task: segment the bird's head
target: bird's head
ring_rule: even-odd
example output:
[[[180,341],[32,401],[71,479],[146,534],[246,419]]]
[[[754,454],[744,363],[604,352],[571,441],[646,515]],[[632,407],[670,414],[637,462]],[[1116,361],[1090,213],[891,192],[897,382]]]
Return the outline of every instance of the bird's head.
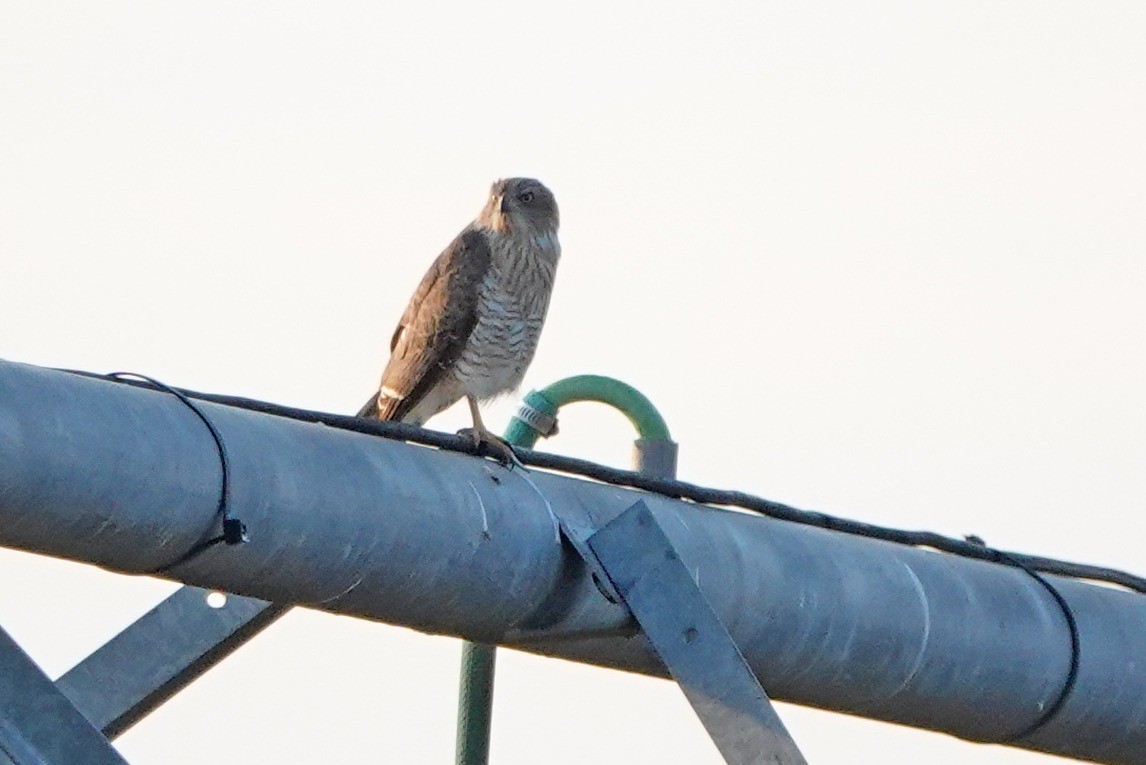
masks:
[[[544,235],[555,235],[559,226],[559,212],[555,198],[551,191],[539,181],[529,178],[511,178],[497,181],[491,187],[488,201],[478,221],[489,228],[497,231],[530,234],[535,236]]]

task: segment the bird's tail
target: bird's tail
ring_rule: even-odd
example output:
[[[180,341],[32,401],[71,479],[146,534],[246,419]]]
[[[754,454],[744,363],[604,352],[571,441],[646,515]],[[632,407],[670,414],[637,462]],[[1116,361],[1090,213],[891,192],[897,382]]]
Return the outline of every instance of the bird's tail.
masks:
[[[404,400],[400,398],[383,397],[379,391],[374,393],[358,412],[356,416],[412,424],[421,426],[425,420],[417,411],[403,406]]]
[[[356,417],[378,418],[378,412],[379,392],[376,391],[357,413]]]

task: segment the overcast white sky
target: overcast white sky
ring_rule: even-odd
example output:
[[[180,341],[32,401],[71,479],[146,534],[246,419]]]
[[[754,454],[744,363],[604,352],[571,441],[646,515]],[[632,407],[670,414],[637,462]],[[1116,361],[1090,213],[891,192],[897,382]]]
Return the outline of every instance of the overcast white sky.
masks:
[[[998,546],[1146,571],[1146,304],[1146,5],[1140,2],[764,2],[270,3],[21,2],[0,0],[0,358],[39,364],[143,372],[178,385],[336,411],[354,412],[375,385],[393,325],[424,268],[481,206],[489,182],[504,175],[533,175],[548,183],[562,204],[564,256],[548,325],[527,388],[580,372],[608,373],[640,387],[664,412],[681,447],[681,477],[889,525],[979,534]],[[117,743],[131,763],[452,762],[458,642],[315,612],[294,612]],[[720,762],[714,748],[673,684],[502,651],[495,714],[494,763]],[[0,550],[0,621],[53,676],[64,671],[170,591],[168,584]],[[781,704],[780,711],[811,762],[1033,765],[1054,759]],[[583,404],[565,414],[561,436],[543,448],[625,465],[632,435],[619,417]],[[466,425],[464,406],[430,423],[444,430]],[[514,403],[490,406],[486,421],[501,429]]]

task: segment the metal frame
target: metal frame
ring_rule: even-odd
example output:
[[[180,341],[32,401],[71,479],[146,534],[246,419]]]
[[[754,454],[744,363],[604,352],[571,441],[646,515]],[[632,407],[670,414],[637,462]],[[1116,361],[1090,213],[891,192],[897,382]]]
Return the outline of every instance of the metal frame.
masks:
[[[290,608],[253,598],[227,594],[220,608],[208,604],[209,590],[186,586],[171,595],[59,678],[57,687],[93,725],[97,726],[110,739],[114,739],[282,616]]]
[[[634,625],[628,609],[603,597],[584,561],[557,534],[557,514],[597,531],[643,498],[748,662],[774,698],[991,742],[1116,765],[1146,764],[1146,598],[1107,587],[1047,575],[1062,600],[1020,569],[714,508],[538,471],[506,470],[484,460],[211,404],[202,404],[226,440],[233,473],[232,511],[252,529],[249,544],[216,547],[172,569],[170,564],[216,529],[220,469],[217,449],[194,414],[169,395],[0,361],[0,544],[133,573],[155,572],[191,584],[339,613],[621,669],[663,676],[665,667],[647,640],[620,636]],[[1074,641],[1063,603],[1069,606],[1079,639]],[[1063,697],[1067,696],[1048,721],[1044,711]]]
[[[643,502],[638,502],[587,540],[624,602],[696,712],[728,765],[808,765],[729,633],[706,600],[658,522]]]
[[[0,761],[20,765],[126,765],[126,761],[112,747],[106,738],[81,714],[7,632],[0,628]]]

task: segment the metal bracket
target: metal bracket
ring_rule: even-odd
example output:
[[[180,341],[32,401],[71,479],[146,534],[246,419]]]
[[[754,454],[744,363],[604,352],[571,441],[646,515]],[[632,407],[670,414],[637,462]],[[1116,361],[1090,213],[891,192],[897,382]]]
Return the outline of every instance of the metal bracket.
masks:
[[[808,765],[737,646],[705,598],[648,507],[639,501],[588,539],[588,544],[656,651],[688,699],[726,761],[731,765]]]
[[[110,739],[115,738],[229,655],[285,613],[290,608],[258,599],[228,594],[220,607],[213,607],[208,600],[211,591],[185,585],[126,628],[62,676],[55,685],[86,718]]]
[[[0,761],[17,765],[127,765],[126,761],[54,685],[35,663],[6,632],[0,629]]]

